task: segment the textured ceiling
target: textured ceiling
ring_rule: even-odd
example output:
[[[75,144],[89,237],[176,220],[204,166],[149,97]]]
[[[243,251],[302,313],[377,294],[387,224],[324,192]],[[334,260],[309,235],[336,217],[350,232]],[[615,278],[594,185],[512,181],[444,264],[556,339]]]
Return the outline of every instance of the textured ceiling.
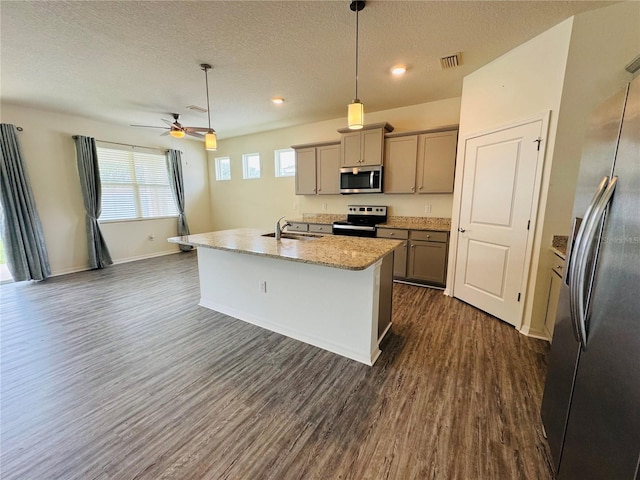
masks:
[[[1,1],[1,102],[61,112],[122,125],[143,124],[162,126],[170,111],[180,113],[183,125],[207,126],[207,115],[185,109],[189,105],[207,106],[203,74],[198,64],[209,63],[215,67],[210,73],[212,123],[221,138],[346,116],[346,106],[354,96],[355,15],[349,8],[349,0],[332,1]],[[360,15],[360,59],[359,96],[368,112],[460,96],[464,76],[574,14],[601,7],[613,2],[579,1],[369,1]],[[439,57],[462,51],[462,67],[441,71]],[[410,68],[403,78],[392,78],[388,68],[401,62]],[[268,100],[274,96],[283,96],[287,102],[277,107]]]

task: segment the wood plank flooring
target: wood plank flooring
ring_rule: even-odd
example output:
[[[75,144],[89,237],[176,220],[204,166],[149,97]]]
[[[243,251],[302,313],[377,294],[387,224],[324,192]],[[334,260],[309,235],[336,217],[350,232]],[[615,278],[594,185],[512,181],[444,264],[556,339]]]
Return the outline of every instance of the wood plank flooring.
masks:
[[[372,368],[197,306],[199,295],[195,251],[114,266],[107,269],[51,278],[44,282],[0,286],[1,344],[0,476],[3,480],[62,479],[102,480],[107,479],[377,479],[552,479],[548,448],[542,436],[539,414],[548,346],[544,342],[526,338],[507,325],[439,291],[395,284],[393,326],[382,346],[383,354]]]

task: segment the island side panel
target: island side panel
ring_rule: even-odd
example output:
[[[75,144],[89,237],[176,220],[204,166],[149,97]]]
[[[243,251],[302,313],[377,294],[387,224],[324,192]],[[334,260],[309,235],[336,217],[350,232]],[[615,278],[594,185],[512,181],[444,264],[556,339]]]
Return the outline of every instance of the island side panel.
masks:
[[[369,365],[374,363],[380,352],[378,345],[378,317],[380,313],[380,276],[382,260],[364,270],[354,271],[207,248],[198,248],[198,255],[201,296],[200,305]],[[266,282],[266,292],[262,291],[262,282]]]

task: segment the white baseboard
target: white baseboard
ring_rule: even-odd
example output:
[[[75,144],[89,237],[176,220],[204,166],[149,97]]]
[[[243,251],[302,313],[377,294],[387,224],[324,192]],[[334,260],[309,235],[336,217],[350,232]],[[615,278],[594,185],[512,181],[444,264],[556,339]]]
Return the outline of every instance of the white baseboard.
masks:
[[[519,331],[522,334],[529,337],[547,341],[550,342],[551,340],[547,332],[542,330],[533,329],[528,325],[522,327]]]
[[[182,252],[178,249],[176,250],[170,250],[148,254],[130,257],[114,260],[113,263],[114,265],[152,258],[173,254]],[[52,271],[51,277],[54,277],[91,270],[88,265],[86,265],[82,267],[74,267]]]

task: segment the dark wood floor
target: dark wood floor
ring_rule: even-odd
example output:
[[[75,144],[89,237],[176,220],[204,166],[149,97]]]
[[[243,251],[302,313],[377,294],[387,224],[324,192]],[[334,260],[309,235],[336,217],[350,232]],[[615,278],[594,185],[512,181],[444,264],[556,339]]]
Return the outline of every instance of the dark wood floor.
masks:
[[[195,252],[162,257],[49,279],[44,282],[1,286],[1,479],[243,479],[551,479],[546,442],[542,437],[539,413],[547,348],[544,342],[523,337],[511,327],[435,290],[395,284],[393,327],[383,345],[383,354],[372,368],[197,306],[199,298]]]

